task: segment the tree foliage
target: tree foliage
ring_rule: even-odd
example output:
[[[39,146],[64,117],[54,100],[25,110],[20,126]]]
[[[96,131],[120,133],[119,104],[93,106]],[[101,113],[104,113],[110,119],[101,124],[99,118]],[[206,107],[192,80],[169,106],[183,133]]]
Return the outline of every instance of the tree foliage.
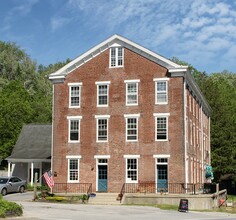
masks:
[[[215,73],[208,76],[205,80],[202,86],[202,90],[204,93],[212,109],[211,120],[211,140],[212,162],[216,178],[219,179],[225,174],[232,174],[236,175],[236,74],[225,72],[221,73]]]
[[[32,61],[28,55],[14,43],[2,42],[0,40],[0,159],[3,159],[10,155],[13,147],[24,124],[31,123],[51,123],[52,117],[52,85],[48,78],[48,74],[54,72],[70,61],[62,62],[47,66],[40,65],[37,67],[36,62]]]

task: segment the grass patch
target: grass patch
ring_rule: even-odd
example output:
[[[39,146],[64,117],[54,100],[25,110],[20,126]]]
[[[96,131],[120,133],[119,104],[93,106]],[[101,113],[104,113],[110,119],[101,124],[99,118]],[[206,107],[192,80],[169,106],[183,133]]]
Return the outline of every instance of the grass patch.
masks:
[[[4,218],[10,216],[21,216],[23,213],[22,206],[19,205],[13,202],[10,202],[3,199],[1,195],[0,196],[0,218]]]
[[[227,195],[227,199],[228,197],[227,201],[230,202],[236,202],[236,195]]]
[[[157,204],[154,206],[163,210],[178,210],[178,206],[177,205],[163,204]]]
[[[88,195],[84,194],[85,195],[73,196],[63,196],[52,194],[51,194],[47,192],[46,194],[39,193],[37,196],[37,200],[44,201],[56,202],[71,203],[86,203],[88,201],[89,197]]]

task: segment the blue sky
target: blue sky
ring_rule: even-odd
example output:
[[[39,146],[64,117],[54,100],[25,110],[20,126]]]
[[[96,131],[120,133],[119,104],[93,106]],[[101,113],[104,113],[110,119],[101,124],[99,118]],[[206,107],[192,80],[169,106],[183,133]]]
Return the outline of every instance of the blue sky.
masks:
[[[191,64],[200,71],[206,71],[207,73],[218,72],[225,70],[236,72],[236,1],[232,0],[137,0],[0,0],[0,41],[6,41],[15,42],[34,60],[39,64],[48,65],[48,64],[75,58],[114,34],[119,34],[167,58],[176,57]]]

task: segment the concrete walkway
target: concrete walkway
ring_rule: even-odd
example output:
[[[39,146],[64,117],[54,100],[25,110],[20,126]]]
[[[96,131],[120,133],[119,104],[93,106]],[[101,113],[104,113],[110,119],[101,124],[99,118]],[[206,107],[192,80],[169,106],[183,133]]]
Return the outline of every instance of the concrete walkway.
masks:
[[[36,202],[32,202],[33,193],[26,193],[20,194],[9,194],[3,198],[9,201],[14,201],[23,206],[23,210],[24,214],[22,217],[8,218],[8,219],[13,220],[74,220],[82,219],[91,220],[134,220],[152,220],[156,219],[165,220],[208,220],[215,220],[236,219],[236,215],[232,215],[224,213],[204,212],[190,212],[186,213],[175,211],[171,211],[161,210],[157,208],[152,207],[140,206],[108,205],[73,204],[51,203]]]
[[[99,205],[121,205],[120,201],[117,201],[116,199],[118,195],[118,193],[96,193],[96,196],[94,197],[90,197],[88,203],[88,204]]]

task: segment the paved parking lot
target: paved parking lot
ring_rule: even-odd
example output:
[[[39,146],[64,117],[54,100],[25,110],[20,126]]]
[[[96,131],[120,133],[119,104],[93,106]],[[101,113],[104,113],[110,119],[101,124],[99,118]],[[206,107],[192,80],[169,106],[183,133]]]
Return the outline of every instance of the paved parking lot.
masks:
[[[100,205],[78,204],[45,203],[41,202],[32,202],[33,194],[28,192],[21,194],[11,194],[4,197],[6,199],[10,201],[14,201],[23,206],[24,215],[22,217],[12,218],[8,218],[12,220],[14,219],[35,220],[76,220],[80,219],[93,220],[106,220],[110,219],[115,220],[149,220],[153,219],[168,220],[189,220],[193,219],[198,220],[214,220],[236,219],[236,215],[232,215],[224,213],[208,212],[192,212],[184,213],[176,211],[171,211],[161,210],[157,208],[152,207],[138,206],[126,206],[122,205],[118,206],[114,205]]]

